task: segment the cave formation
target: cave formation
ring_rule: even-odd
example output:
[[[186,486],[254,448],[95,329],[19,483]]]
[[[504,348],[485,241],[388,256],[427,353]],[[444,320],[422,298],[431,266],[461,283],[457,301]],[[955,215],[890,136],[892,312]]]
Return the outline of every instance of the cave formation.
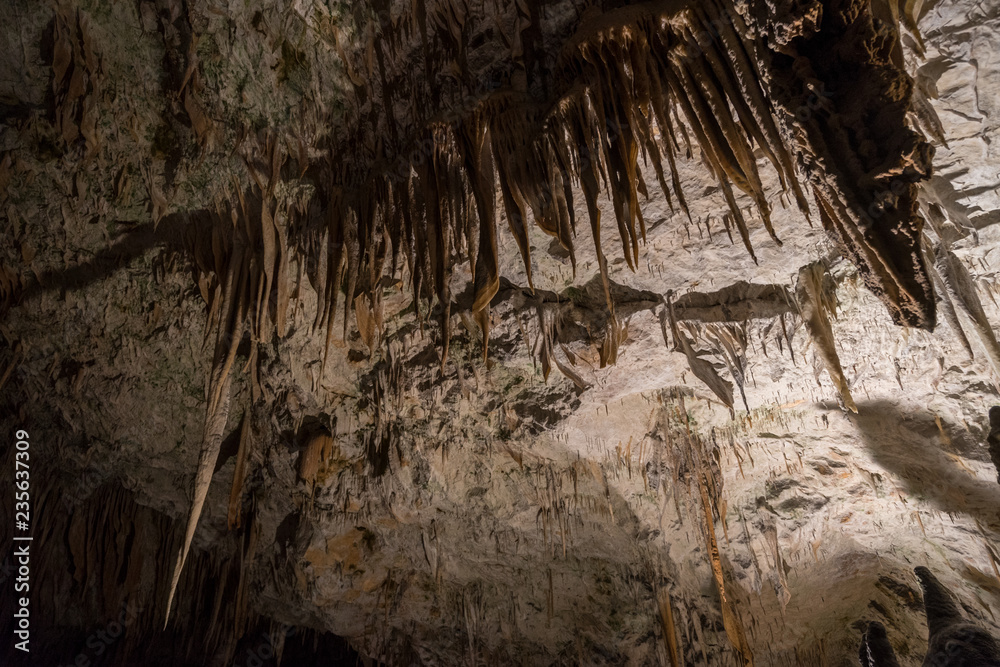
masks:
[[[999,304],[993,253],[999,251],[1000,5],[972,0],[481,0],[260,0],[61,0],[47,4],[13,0],[4,25],[0,109],[0,399],[4,423],[3,586],[4,665],[529,664],[686,665],[999,664],[1000,474],[991,410],[1000,400]],[[21,594],[29,596],[31,654],[17,647]],[[31,535],[30,586],[17,589],[18,550]]]

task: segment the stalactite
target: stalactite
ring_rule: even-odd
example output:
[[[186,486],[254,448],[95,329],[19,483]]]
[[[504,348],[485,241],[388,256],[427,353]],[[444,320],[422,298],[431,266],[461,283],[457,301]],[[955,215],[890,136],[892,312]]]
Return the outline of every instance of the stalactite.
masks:
[[[745,322],[742,327],[734,324],[710,324],[706,326],[706,337],[716,344],[716,348],[726,364],[734,381],[739,389],[746,411],[750,411],[746,397],[745,388],[747,364],[746,353],[747,343],[745,327]]]
[[[699,354],[694,348],[694,340],[696,336],[690,334],[686,324],[677,320],[673,302],[669,293],[665,301],[665,307],[675,348],[685,355],[692,373],[707,386],[732,412],[734,404],[733,389],[732,385],[721,377],[711,363],[701,358]]]
[[[696,454],[696,475],[704,517],[704,525],[710,562],[721,604],[724,628],[732,645],[740,657],[743,667],[753,667],[753,652],[748,642],[743,624],[726,592],[725,581],[715,530],[708,489],[708,480],[701,457]]]
[[[460,136],[465,169],[472,186],[479,218],[478,254],[474,261],[474,301],[472,310],[483,335],[483,352],[485,361],[488,348],[489,334],[490,302],[499,289],[499,278],[495,215],[495,188],[493,158],[488,129],[480,116],[464,126]]]
[[[251,420],[249,414],[245,413],[240,428],[239,446],[236,457],[227,513],[227,523],[230,530],[240,527],[242,516],[242,498],[243,486],[246,476],[246,468],[250,445],[250,424]]]
[[[672,606],[671,597],[668,589],[665,587],[660,590],[657,598],[660,614],[660,618],[664,635],[664,639],[667,644],[668,651],[671,667],[681,667],[681,662],[680,653]]]
[[[836,349],[830,316],[835,313],[835,303],[824,283],[826,272],[822,264],[814,263],[802,268],[799,273],[796,297],[802,319],[845,406],[856,414],[857,408],[851,395]]]
[[[871,290],[880,296],[897,323],[933,329],[935,318],[933,292],[919,249],[923,220],[916,212],[917,183],[930,177],[933,148],[905,123],[912,96],[912,82],[904,70],[893,64],[890,54],[899,35],[895,28],[877,21],[868,0],[853,3],[852,14],[813,16],[813,20],[783,25],[768,16],[763,3],[747,15],[750,26],[774,52],[787,51],[789,40],[795,39],[795,62],[784,68],[772,68],[765,74],[769,87],[781,86],[784,94],[772,98],[807,149],[798,153],[818,203],[824,227],[833,232]],[[843,94],[849,90],[867,91],[865,95]]]
[[[991,366],[996,374],[1000,377],[1000,346],[980,301],[976,287],[966,267],[945,244],[941,243],[933,248],[934,270],[941,279],[944,295],[966,316],[982,347]],[[965,335],[960,326],[956,331],[962,339]],[[971,353],[967,339],[964,343]]]
[[[556,351],[557,347],[559,324],[559,315],[556,308],[549,304],[538,303],[536,310],[538,320],[539,332],[536,355],[541,363],[543,374],[543,379],[547,381],[553,362],[565,377],[572,381],[579,391],[584,391],[592,385],[571,367],[575,365],[575,361],[566,348],[559,346],[567,357],[569,364],[560,360]]]
[[[781,613],[783,617],[788,604],[791,598],[791,591],[788,584],[787,575],[789,568],[782,557],[778,539],[777,526],[772,522],[768,522],[764,527],[763,533],[770,549],[772,558],[775,564],[772,571],[774,579],[773,584],[778,601],[781,606]]]
[[[277,223],[274,193],[285,158],[280,142],[272,136],[264,135],[252,140],[245,149],[244,160],[257,189],[256,193],[237,190],[238,205],[229,205],[227,211],[194,220],[189,230],[188,240],[201,276],[202,293],[209,298],[209,331],[215,329],[215,342],[210,372],[206,385],[206,413],[192,500],[183,542],[179,549],[167,599],[165,623],[169,622],[172,604],[207,495],[229,418],[232,372],[245,329],[250,328],[249,366],[252,401],[263,399],[257,373],[257,346],[260,340],[270,340],[272,328],[285,329],[285,322],[276,322],[277,314],[287,316],[287,239],[280,238],[287,233],[287,225]],[[230,490],[229,523],[238,523],[244,449]],[[279,297],[273,310],[270,306],[272,287]],[[286,284],[284,288],[272,283],[279,276]],[[249,433],[245,430],[241,436],[241,447]],[[204,237],[206,230],[212,234],[208,244]],[[210,222],[208,231],[198,223]],[[328,326],[333,317],[331,312],[326,318]]]
[[[970,342],[959,320],[953,299],[944,280],[935,264],[934,257],[934,250],[925,236],[924,251],[925,259],[930,277],[934,284],[935,291],[939,301],[940,312],[952,330],[954,334],[971,359],[975,356]]]

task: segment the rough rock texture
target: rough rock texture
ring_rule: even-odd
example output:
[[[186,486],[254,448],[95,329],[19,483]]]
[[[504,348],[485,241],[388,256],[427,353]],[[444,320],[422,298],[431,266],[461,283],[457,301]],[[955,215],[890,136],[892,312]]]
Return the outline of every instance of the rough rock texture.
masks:
[[[901,66],[914,79],[914,102],[837,125],[828,114],[903,91],[795,87],[849,76],[822,63],[826,43],[810,45],[811,74],[788,48],[852,2],[762,2],[774,15],[741,11],[775,51],[761,82],[776,107],[789,150],[829,141],[834,161],[800,164],[812,225],[756,135],[740,156],[734,128],[717,127],[722,143],[677,135],[676,181],[660,189],[640,156],[648,193],[628,189],[628,161],[608,162],[618,198],[595,198],[601,219],[644,224],[596,246],[582,223],[575,238],[567,222],[593,219],[585,184],[551,169],[543,175],[573,192],[532,213],[498,182],[495,269],[474,259],[492,240],[470,233],[452,261],[431,262],[422,288],[405,256],[363,266],[357,226],[331,226],[332,213],[368,176],[324,173],[337,151],[389,161],[388,143],[416,164],[395,181],[457,187],[429,164],[483,164],[474,125],[456,153],[394,139],[473,103],[462,94],[481,83],[478,99],[509,83],[532,100],[551,96],[558,46],[592,15],[580,3],[470,3],[468,20],[435,3],[93,1],[58,6],[14,1],[2,34],[0,160],[0,395],[5,433],[21,427],[31,432],[35,547],[46,556],[33,565],[40,664],[68,664],[79,654],[98,664],[302,664],[302,653],[370,656],[387,664],[856,664],[864,630],[877,620],[903,666],[922,662],[928,639],[915,565],[928,566],[954,595],[966,618],[996,634],[1000,599],[1000,492],[987,443],[990,409],[998,400],[996,254],[999,250],[1000,9],[967,0],[876,4],[901,15],[901,46],[867,23],[864,39],[886,39],[880,67]],[[201,461],[205,499],[185,567],[177,569]],[[883,143],[905,117],[935,142],[934,173],[919,187],[929,157],[908,133]],[[88,639],[123,614],[124,635],[98,654]],[[847,208],[891,212],[854,231]],[[342,207],[349,222],[386,215],[354,201]],[[448,206],[482,212],[474,184]],[[831,193],[856,199],[830,216]],[[722,144],[735,148],[729,163],[707,153]],[[538,180],[527,158],[518,188]],[[340,267],[362,265],[356,285]],[[426,68],[440,73],[425,91]]]

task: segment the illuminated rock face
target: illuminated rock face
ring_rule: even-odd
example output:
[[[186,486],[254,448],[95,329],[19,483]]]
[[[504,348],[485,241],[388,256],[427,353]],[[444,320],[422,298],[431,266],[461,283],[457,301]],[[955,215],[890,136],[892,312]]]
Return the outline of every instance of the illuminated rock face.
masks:
[[[5,425],[29,428],[39,468],[35,497],[38,607],[51,610],[51,664],[70,664],[92,634],[128,611],[124,638],[105,645],[110,664],[235,664],[301,659],[315,637],[327,652],[355,650],[390,664],[847,664],[863,641],[907,666],[924,660],[928,635],[916,565],[929,567],[976,626],[995,632],[1000,593],[1000,489],[990,457],[990,408],[999,402],[996,285],[1000,14],[983,2],[662,2],[598,9],[560,3],[338,3],[88,2],[24,9],[2,32],[13,49],[1,62],[7,124],[1,127],[0,393]]]

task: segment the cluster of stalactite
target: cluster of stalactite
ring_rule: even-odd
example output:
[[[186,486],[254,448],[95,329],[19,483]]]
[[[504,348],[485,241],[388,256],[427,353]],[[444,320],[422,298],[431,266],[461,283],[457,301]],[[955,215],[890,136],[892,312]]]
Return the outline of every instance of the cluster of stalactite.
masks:
[[[258,379],[258,343],[272,339],[272,332],[281,337],[286,331],[290,284],[287,233],[288,211],[279,216],[274,193],[284,155],[272,138],[262,137],[255,154],[266,156],[262,164],[248,158],[247,166],[257,186],[245,193],[238,189],[238,204],[203,213],[205,220],[196,218],[190,228],[189,243],[199,275],[199,288],[209,307],[206,344],[211,333],[215,334],[214,352],[206,387],[207,406],[192,504],[183,541],[179,549],[166,607],[167,620],[211,482],[229,418],[232,395],[231,387],[234,364],[248,324],[251,343],[248,362],[251,384],[251,398],[255,403],[264,399]],[[243,479],[234,479],[229,515],[230,524],[238,524],[238,508]],[[245,420],[237,475],[242,475],[249,430]],[[275,304],[271,307],[272,287],[275,294]]]
[[[829,42],[825,30],[800,28],[795,39],[774,37],[774,16],[750,20],[758,39],[731,5],[714,0],[704,3],[646,3],[584,18],[558,55],[551,77],[562,84],[545,102],[517,86],[494,91],[415,129],[410,152],[373,161],[358,158],[371,152],[365,137],[354,137],[329,148],[327,160],[317,168],[325,219],[319,242],[300,248],[319,298],[313,328],[326,331],[328,352],[341,293],[345,294],[342,335],[347,335],[352,309],[365,342],[371,347],[381,323],[380,279],[404,265],[417,310],[437,302],[443,364],[447,360],[453,302],[452,273],[459,262],[470,262],[474,285],[471,309],[483,332],[484,356],[488,349],[490,302],[499,288],[497,225],[501,209],[522,256],[529,287],[533,289],[529,221],[557,239],[576,267],[576,194],[583,197],[613,327],[614,309],[602,240],[600,198],[605,194],[611,202],[624,259],[635,270],[645,229],[640,197],[649,197],[648,177],[654,175],[670,205],[688,213],[676,161],[698,149],[730,206],[725,221],[735,227],[752,256],[750,232],[736,193],[746,194],[755,204],[765,228],[778,244],[755,154],[758,150],[774,167],[782,185],[808,217],[809,206],[793,165],[793,157],[806,169],[822,222],[840,238],[864,274],[902,322],[932,325],[933,301],[921,254],[912,183],[928,175],[929,148],[904,123],[911,91],[903,71],[891,68],[891,51],[899,45],[884,24],[877,24],[867,1],[841,2],[827,14],[833,35],[852,29],[851,38],[862,43],[861,57],[832,49],[842,66],[850,54],[872,95],[859,103],[879,111],[871,128],[857,128],[858,114],[830,108],[855,103],[853,94],[797,100],[837,76],[828,64],[821,80],[812,60],[795,54]],[[289,292],[290,224],[271,205],[285,158],[282,143],[267,138],[246,161],[264,203],[250,211],[241,191],[231,220],[219,224],[244,241],[199,268],[215,276],[216,294],[206,294],[214,326],[225,316],[238,321],[225,307],[253,313],[254,342],[285,332]],[[388,109],[397,102],[384,76],[381,89]],[[790,120],[788,110],[798,101],[810,112]],[[860,207],[877,198],[877,220]],[[299,174],[311,168],[300,145]],[[892,90],[875,89],[878,81]]]
[[[803,167],[822,223],[838,238],[873,290],[883,298],[897,322],[933,327],[934,301],[920,250],[921,218],[916,214],[915,183],[929,176],[931,147],[905,124],[913,90],[898,58],[900,8],[877,0],[850,0],[788,8],[780,15],[765,11],[762,3],[703,2],[644,3],[585,15],[544,78],[546,95],[540,100],[536,85],[515,85],[456,101],[451,109],[428,118],[411,87],[411,105],[385,74],[383,47],[376,39],[368,48],[370,78],[374,78],[373,53],[378,56],[379,83],[370,83],[368,114],[357,126],[374,134],[388,130],[388,139],[355,136],[334,143],[324,183],[329,204],[325,273],[317,277],[323,304],[316,325],[330,327],[340,291],[347,295],[344,328],[357,291],[368,291],[372,307],[378,296],[372,288],[390,256],[393,272],[403,262],[417,304],[437,300],[442,332],[442,362],[447,357],[452,303],[451,276],[457,262],[470,261],[474,277],[473,311],[488,343],[490,301],[498,289],[497,223],[501,209],[522,256],[528,283],[532,287],[529,221],[559,241],[576,269],[576,220],[574,194],[582,195],[609,308],[614,313],[601,234],[600,198],[605,194],[612,204],[624,260],[635,270],[645,229],[640,197],[649,197],[648,180],[655,176],[670,206],[688,212],[677,168],[678,157],[691,157],[696,146],[730,206],[724,222],[736,229],[751,256],[754,252],[739,193],[749,197],[771,237],[780,244],[769,217],[771,210],[757,165],[757,150],[774,166],[783,188],[808,218],[810,207],[793,163]],[[425,53],[424,73],[434,91],[432,35],[439,35],[462,81],[468,81],[469,12],[433,12],[429,38],[425,3],[414,4]],[[394,108],[403,106],[418,120],[406,149],[393,153],[389,147],[401,145]],[[528,42],[511,52],[515,70],[537,71]],[[529,41],[535,18],[523,17],[521,38]],[[399,45],[391,37],[384,46],[392,57]]]
[[[691,155],[696,143],[730,205],[726,221],[736,227],[749,252],[753,254],[748,225],[734,189],[751,196],[770,235],[778,241],[770,222],[770,210],[754,155],[755,144],[767,156],[806,216],[809,212],[788,152],[754,69],[749,51],[719,4],[707,3],[687,6],[638,5],[584,20],[576,35],[561,50],[555,75],[565,83],[553,102],[537,103],[527,92],[505,89],[480,98],[463,117],[428,122],[418,151],[380,171],[354,161],[350,150],[330,170],[326,271],[320,278],[324,300],[316,324],[330,326],[342,285],[350,303],[361,284],[374,285],[390,257],[392,270],[404,262],[416,301],[438,299],[442,332],[442,358],[447,356],[452,298],[451,276],[456,260],[470,260],[474,272],[474,298],[471,308],[488,343],[490,301],[499,287],[497,247],[498,189],[507,224],[523,258],[528,285],[532,287],[529,220],[559,241],[575,267],[576,222],[574,193],[582,193],[609,309],[614,311],[601,235],[600,197],[606,193],[612,204],[623,256],[632,270],[638,265],[640,239],[646,237],[640,197],[649,197],[648,177],[655,177],[670,204],[687,213],[676,158]]]

